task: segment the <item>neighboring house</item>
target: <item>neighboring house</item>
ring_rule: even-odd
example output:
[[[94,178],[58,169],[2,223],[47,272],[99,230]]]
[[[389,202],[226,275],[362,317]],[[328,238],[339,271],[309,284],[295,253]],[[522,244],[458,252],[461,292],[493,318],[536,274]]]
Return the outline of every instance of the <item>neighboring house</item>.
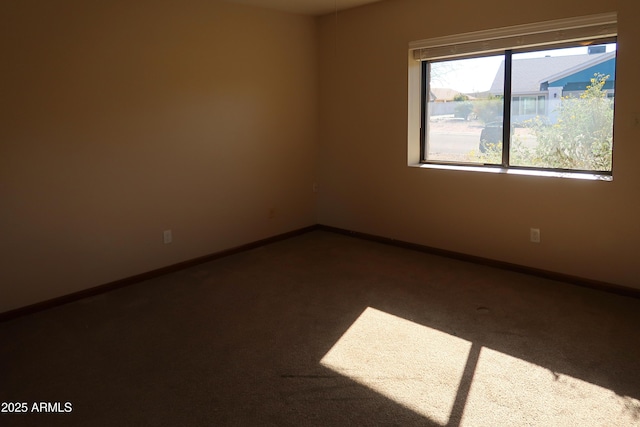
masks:
[[[450,88],[430,88],[429,93],[429,100],[431,104],[430,109],[430,114],[433,116],[449,115],[454,114],[456,104],[453,99],[458,95],[465,95],[470,100],[477,99],[473,96],[465,94]]]
[[[430,101],[440,103],[446,102],[450,102],[454,101],[455,96],[461,94],[460,92],[450,88],[430,88]]]
[[[512,66],[512,118],[514,123],[522,122],[536,116],[547,116],[551,121],[555,121],[556,112],[563,96],[579,96],[591,82],[594,74],[599,73],[610,76],[604,87],[609,96],[613,96],[615,83],[615,51],[607,53],[601,50],[593,49],[589,54],[551,57],[514,59]],[[504,79],[504,60],[498,70],[490,91],[494,95],[502,95]]]

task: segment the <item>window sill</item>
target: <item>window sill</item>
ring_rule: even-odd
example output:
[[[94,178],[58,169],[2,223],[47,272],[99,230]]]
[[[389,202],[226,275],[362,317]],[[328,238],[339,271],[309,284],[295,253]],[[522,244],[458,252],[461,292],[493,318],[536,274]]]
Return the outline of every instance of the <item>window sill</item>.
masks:
[[[572,172],[548,171],[538,170],[518,169],[502,168],[504,167],[481,166],[459,165],[427,164],[421,164],[408,165],[414,167],[425,169],[430,169],[451,170],[469,172],[476,172],[517,175],[547,177],[577,179],[597,181],[613,181],[613,176],[596,173]]]

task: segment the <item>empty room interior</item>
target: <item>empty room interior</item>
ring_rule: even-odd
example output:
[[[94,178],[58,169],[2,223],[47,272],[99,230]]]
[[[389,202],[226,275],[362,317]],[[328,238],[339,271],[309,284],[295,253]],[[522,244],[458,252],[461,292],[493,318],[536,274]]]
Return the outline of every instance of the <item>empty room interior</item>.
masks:
[[[0,425],[215,425],[640,426],[640,149],[640,33],[635,2],[628,0],[438,2],[429,0],[146,0],[132,1],[26,0],[3,3],[0,169]],[[550,131],[568,129],[578,113],[566,113],[571,102],[591,95],[609,106],[609,145],[599,166],[540,166],[540,149]],[[519,64],[551,63],[555,58],[519,56],[543,48],[586,47],[593,40],[607,44],[558,71],[539,65],[545,76],[531,78],[536,90],[521,92]],[[493,56],[500,47],[501,74],[482,87],[462,88],[464,67],[446,61]],[[453,154],[436,152],[437,142],[456,135],[473,145]],[[614,62],[616,70],[585,86],[569,80]],[[483,145],[490,129],[499,129],[497,158]],[[462,102],[470,107],[464,115],[435,113]],[[483,115],[491,101],[502,109],[488,120]],[[448,83],[437,70],[438,63],[451,77]],[[533,126],[543,114],[550,122]]]

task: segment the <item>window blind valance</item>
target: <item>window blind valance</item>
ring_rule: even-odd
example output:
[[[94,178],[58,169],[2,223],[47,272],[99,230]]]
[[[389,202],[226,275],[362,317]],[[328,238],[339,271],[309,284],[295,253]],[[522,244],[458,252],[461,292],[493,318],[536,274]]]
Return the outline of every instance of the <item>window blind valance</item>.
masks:
[[[413,53],[414,59],[418,61],[435,60],[472,55],[476,56],[480,54],[498,52],[506,50],[517,50],[540,46],[553,47],[562,47],[563,45],[579,43],[586,45],[606,42],[615,38],[617,34],[617,12],[608,13],[527,24],[473,32],[416,41],[409,44],[409,48]]]

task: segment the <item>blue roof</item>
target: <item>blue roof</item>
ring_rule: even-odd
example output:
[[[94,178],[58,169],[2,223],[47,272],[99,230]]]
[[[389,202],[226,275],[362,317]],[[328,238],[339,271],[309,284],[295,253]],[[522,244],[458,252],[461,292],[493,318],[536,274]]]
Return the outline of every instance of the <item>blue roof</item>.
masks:
[[[570,82],[589,82],[595,73],[609,74],[612,82],[615,78],[615,52],[608,53],[532,58],[514,59],[512,66],[512,94],[541,92],[541,84],[548,82],[550,86],[563,86]],[[504,60],[497,72],[490,90],[491,93],[498,94],[503,93],[504,79]]]
[[[579,82],[590,82],[591,78],[596,74],[610,75],[609,81],[615,80],[615,58],[612,58],[605,61],[577,71],[565,77],[548,80],[549,86],[552,87],[563,87],[568,84]]]

